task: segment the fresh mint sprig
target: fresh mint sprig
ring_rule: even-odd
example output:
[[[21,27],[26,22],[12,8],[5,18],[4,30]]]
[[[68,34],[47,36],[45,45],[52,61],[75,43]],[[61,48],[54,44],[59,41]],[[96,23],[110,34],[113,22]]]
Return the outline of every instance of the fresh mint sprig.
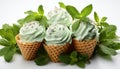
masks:
[[[36,12],[30,10],[23,13],[27,14],[28,15],[24,18],[18,20],[18,24],[19,22],[22,26],[24,23],[27,23],[31,21],[39,21],[39,23],[43,25],[47,28],[48,27],[47,20],[46,16],[44,16],[44,10],[42,5],[41,4],[38,8],[38,11]]]
[[[85,66],[85,64],[88,60],[89,59],[87,55],[82,55],[79,53],[75,51],[72,52],[68,54],[61,54],[59,57],[60,61],[66,64],[75,65],[80,66],[78,67],[84,68]]]
[[[107,18],[108,17],[102,17],[101,20],[96,12],[94,12],[94,19],[96,22],[96,24],[98,28],[100,34],[99,35],[99,42],[98,42],[96,50],[98,54],[104,57],[104,56],[108,56],[115,55],[117,54],[116,50],[120,49],[120,42],[116,42],[116,41],[118,38],[116,34],[117,27],[115,25],[111,25],[106,22]]]
[[[19,49],[17,45],[15,40],[15,36],[19,33],[20,26],[15,24],[14,24],[11,26],[7,24],[4,24],[2,27],[2,29],[0,29],[0,36],[3,38],[0,38],[0,45],[5,46],[1,49],[0,50],[0,56],[4,56],[4,59],[8,62],[10,62],[11,61],[13,56],[14,56],[15,53],[19,51]]]
[[[73,23],[72,27],[72,31],[76,31],[78,28],[81,21],[85,21],[85,22],[89,20],[87,17],[92,11],[93,7],[92,8],[92,4],[90,4],[84,8],[79,12],[74,6],[68,5],[65,6],[65,4],[61,2],[59,2],[60,7],[66,9],[69,14],[70,14],[74,21],[74,19],[79,19],[79,21],[78,21],[74,23]]]

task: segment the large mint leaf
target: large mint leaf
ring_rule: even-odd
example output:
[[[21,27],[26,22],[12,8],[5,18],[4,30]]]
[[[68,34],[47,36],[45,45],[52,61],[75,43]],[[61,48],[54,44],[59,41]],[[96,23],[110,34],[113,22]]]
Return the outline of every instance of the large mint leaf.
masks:
[[[106,46],[102,45],[100,45],[100,48],[103,53],[110,55],[116,55],[117,54],[115,50]]]
[[[80,17],[83,18],[89,15],[92,11],[92,4],[89,5],[82,9],[81,14],[80,12]]]
[[[73,19],[76,18],[80,17],[79,16],[79,12],[75,7],[71,6],[66,6],[66,8],[67,12],[71,15]]]
[[[12,60],[14,53],[15,55],[16,49],[15,47],[7,47],[6,53],[4,55],[4,59],[8,62],[10,62]]]
[[[95,11],[94,13],[94,18],[96,22],[99,22],[99,17]]]

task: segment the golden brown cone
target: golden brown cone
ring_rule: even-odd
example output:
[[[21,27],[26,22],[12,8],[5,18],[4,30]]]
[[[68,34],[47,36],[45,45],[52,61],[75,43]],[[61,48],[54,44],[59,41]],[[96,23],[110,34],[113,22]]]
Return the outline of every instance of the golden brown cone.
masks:
[[[74,46],[75,50],[81,54],[85,54],[88,55],[89,59],[91,57],[93,53],[97,43],[97,40],[96,39],[84,41],[80,41],[75,39],[74,37],[72,40],[72,42]]]
[[[45,49],[46,50],[48,54],[51,59],[51,61],[56,62],[54,63],[59,62],[59,56],[61,53],[65,53],[68,52],[69,48],[69,44],[67,42],[65,45],[61,46],[53,46],[55,45],[48,46],[45,44],[43,44]]]
[[[16,35],[15,39],[16,39],[17,44],[19,47],[22,54],[24,58],[24,59],[29,60],[31,60],[35,58],[36,56],[36,54],[41,44],[41,42],[34,42],[30,43],[22,42],[20,40],[19,35]]]

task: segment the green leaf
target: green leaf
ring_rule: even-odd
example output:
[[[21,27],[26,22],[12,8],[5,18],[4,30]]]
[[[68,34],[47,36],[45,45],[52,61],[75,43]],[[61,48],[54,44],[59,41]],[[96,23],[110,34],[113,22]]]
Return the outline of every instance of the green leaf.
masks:
[[[77,63],[77,67],[78,66],[82,68],[85,68],[85,62],[81,61]]]
[[[3,28],[6,32],[8,29],[12,29],[12,27],[10,25],[6,24],[5,23],[2,27],[2,30]]]
[[[99,17],[95,11],[94,13],[94,18],[96,22],[99,22]]]
[[[8,47],[8,50],[7,51],[4,55],[4,59],[8,62],[10,62],[12,60],[14,53],[15,55],[16,49],[15,47]]]
[[[6,55],[6,53],[8,49],[8,47],[3,47],[5,48],[0,49],[0,56],[3,56],[5,53]]]
[[[92,4],[89,5],[82,9],[81,14],[80,12],[80,17],[83,18],[89,15],[92,11]]]
[[[119,50],[120,48],[120,43],[114,42],[110,42],[112,43],[107,46],[115,50]]]
[[[20,27],[19,25],[13,24],[13,29],[12,27],[13,31],[14,36],[15,36],[19,33]]]
[[[71,58],[70,60],[70,55],[65,54],[61,54],[59,57],[60,61],[66,64],[70,64]]]
[[[99,22],[101,23],[106,21],[107,17],[102,17],[101,21]]]
[[[100,48],[103,53],[110,55],[116,55],[117,54],[115,50],[106,46],[102,45],[100,45]]]
[[[31,21],[34,21],[35,19],[35,17],[31,15],[29,15],[25,17],[24,22],[27,23]]]
[[[78,20],[74,22],[72,26],[72,30],[73,32],[77,30],[80,24],[80,21]]]
[[[17,20],[18,24],[19,23],[22,27],[25,22],[24,18]]]
[[[80,17],[79,16],[79,13],[77,9],[75,7],[71,6],[66,6],[66,8],[67,12],[71,15],[73,19],[76,18]]]
[[[9,41],[3,38],[1,39],[0,40],[0,45],[5,46],[10,46],[11,45]]]
[[[73,51],[70,56],[71,60],[70,64],[72,65],[77,63],[78,62],[77,53],[76,51]]]
[[[77,52],[75,51],[73,51],[70,56],[70,58],[76,58],[77,56]]]
[[[24,14],[33,15],[34,16],[38,14],[37,12],[34,12],[30,10],[23,13],[26,13]]]
[[[60,7],[65,9],[66,7],[63,2],[59,2]]]
[[[39,56],[41,57],[37,58],[34,60],[36,64],[40,66],[48,64],[50,60],[49,60],[48,56]]]
[[[43,17],[41,17],[40,21],[39,19],[40,24],[44,25],[47,29],[48,26],[47,19],[44,15]]]
[[[40,15],[44,15],[44,10],[42,5],[41,4],[38,8],[38,11]]]

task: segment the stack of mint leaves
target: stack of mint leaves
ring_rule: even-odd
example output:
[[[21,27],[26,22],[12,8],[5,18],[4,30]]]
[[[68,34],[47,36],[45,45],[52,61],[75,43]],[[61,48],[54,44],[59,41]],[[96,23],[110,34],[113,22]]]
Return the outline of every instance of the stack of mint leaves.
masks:
[[[12,26],[8,24],[4,24],[0,30],[0,45],[4,47],[1,49],[0,50],[0,56],[4,56],[5,61],[10,62],[15,54],[17,53],[21,54],[19,49],[15,40],[15,36],[19,33],[19,29],[21,28],[23,24],[32,21],[39,21],[39,23],[45,26],[47,30],[48,25],[47,22],[47,18],[44,14],[44,10],[42,5],[40,5],[37,12],[30,10],[24,13],[28,15],[26,17],[18,20],[18,23],[12,25]],[[97,26],[99,34],[99,40],[96,47],[93,55],[97,55],[97,54],[104,58],[107,57],[111,58],[110,57],[117,54],[116,50],[119,50],[120,48],[120,43],[119,38],[116,34],[117,27],[114,25],[109,24],[106,20],[107,20],[107,17],[102,17],[101,19],[95,11],[94,13],[94,17],[95,25]],[[60,61],[66,64],[75,65],[79,66],[80,67],[84,68],[86,63],[89,63],[89,59],[90,60],[87,55],[82,55],[79,53],[75,51],[73,51],[71,52],[66,54],[62,53],[59,57]],[[73,19],[79,19],[79,21],[83,20],[85,21],[89,21],[88,16],[92,11],[93,9],[92,4],[89,5],[82,9],[83,10],[79,12],[74,6],[68,5],[63,4],[65,3],[59,2],[60,7],[64,9],[70,14]],[[40,49],[37,53],[37,56],[35,60],[34,60],[36,64],[42,66],[40,65],[45,65],[49,63],[50,61],[50,59],[43,47],[42,45]],[[77,29],[80,23],[81,22],[77,22],[73,24],[72,29],[74,32]]]

